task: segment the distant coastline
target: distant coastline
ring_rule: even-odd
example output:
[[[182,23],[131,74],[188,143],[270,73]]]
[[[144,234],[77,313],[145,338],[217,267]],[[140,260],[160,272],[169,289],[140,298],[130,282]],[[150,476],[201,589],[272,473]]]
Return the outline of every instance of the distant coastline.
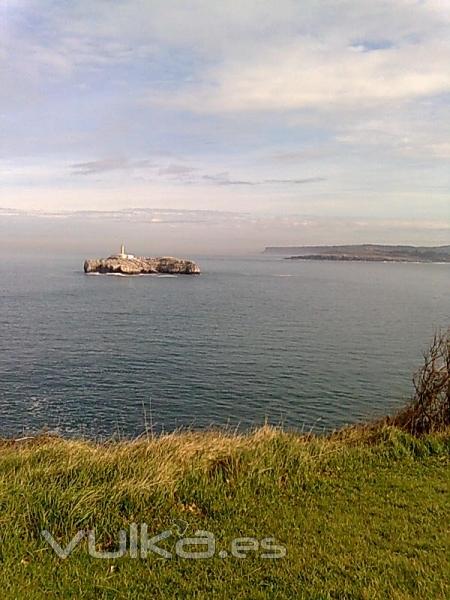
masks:
[[[359,245],[311,246],[289,247],[265,247],[264,254],[283,255],[285,259],[293,260],[337,261],[372,262],[450,263],[450,246],[414,246],[394,245],[363,244]]]

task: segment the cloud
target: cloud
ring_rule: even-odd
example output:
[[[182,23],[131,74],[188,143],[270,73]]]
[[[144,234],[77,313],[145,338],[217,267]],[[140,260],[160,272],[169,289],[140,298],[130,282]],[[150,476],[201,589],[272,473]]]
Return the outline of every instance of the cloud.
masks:
[[[10,9],[5,20],[7,37],[2,46],[6,64],[27,75],[73,77],[80,71],[98,70],[138,64],[144,60],[149,70],[156,61],[189,54],[190,73],[167,88],[152,85],[147,95],[151,101],[198,112],[221,112],[259,110],[279,110],[336,105],[354,106],[359,102],[408,99],[449,90],[449,10],[442,1],[417,2],[412,0],[382,0],[375,4],[366,0],[347,0],[339,5],[329,0],[323,2],[282,0],[275,5],[254,0],[232,6],[213,0],[206,6],[202,0],[194,0],[185,6],[173,2],[133,0],[115,3],[79,0],[64,6],[49,0],[40,3],[31,0]],[[46,26],[39,20],[43,11],[46,15]]]
[[[353,146],[360,152],[362,148],[377,153],[383,148],[384,155],[389,154],[405,157],[418,158],[425,162],[440,160],[445,161],[450,157],[450,149],[448,141],[450,134],[450,95],[445,95],[431,102],[426,101],[414,106],[409,106],[407,110],[396,109],[373,111],[362,118],[345,123],[337,127],[335,137],[337,143]]]
[[[224,172],[213,175],[203,175],[201,179],[220,185],[229,186],[239,185],[258,186],[268,184],[286,184],[301,185],[319,182],[327,180],[323,177],[311,177],[295,179],[274,179],[252,180],[235,179],[231,178],[228,172]]]
[[[258,186],[268,184],[283,184],[301,185],[325,181],[324,177],[313,177],[280,179],[276,178],[256,180],[250,180],[233,178],[227,170],[214,174],[202,174],[200,167],[176,163],[170,163],[159,167],[157,162],[153,162],[147,159],[133,160],[125,158],[107,158],[86,162],[71,164],[72,175],[94,175],[118,171],[134,171],[143,169],[152,171],[152,175],[148,182],[158,177],[171,181],[195,184],[209,183],[222,186]]]
[[[373,51],[389,49],[394,47],[394,43],[388,40],[382,39],[376,40],[360,40],[355,42],[351,44],[350,48],[355,51],[362,52],[373,52]]]
[[[87,162],[73,164],[71,167],[73,174],[80,175],[87,175],[108,172],[108,171],[121,170],[129,168],[128,160],[119,158],[120,159],[106,159]]]
[[[231,178],[228,172],[222,172],[215,174],[207,174],[202,176],[203,180],[214,184],[226,186],[231,185],[231,186],[236,185],[256,185],[257,182],[241,179],[235,179]]]
[[[293,179],[266,179],[261,183],[287,184],[302,185],[306,184],[319,182],[326,181],[326,177],[307,177],[309,178]]]
[[[185,210],[161,208],[126,208],[114,210],[29,210],[0,207],[0,217],[11,217],[41,219],[61,219],[81,221],[100,221],[104,222],[113,221],[132,223],[162,224],[205,223],[214,224],[254,220],[255,216],[245,212],[222,211],[216,210]]]
[[[282,213],[292,210],[358,217],[428,215],[438,218],[448,213],[448,168],[450,129],[450,7],[441,0],[343,0],[302,0],[248,0],[242,3],[198,0],[182,3],[172,0],[75,0],[66,4],[52,0],[14,0],[0,6],[0,93],[2,198],[7,206],[66,207],[116,207],[128,203],[188,208],[242,206],[251,213],[264,209]]]
[[[188,85],[174,93],[167,94],[163,91],[152,92],[148,97],[151,102],[198,112],[282,111],[312,108],[326,110],[333,108],[346,109],[383,104],[390,101],[399,102],[450,91],[450,42],[442,41],[430,42],[424,45],[410,43],[399,47],[392,47],[368,51],[358,51],[347,43],[328,45],[306,38],[280,47],[261,49],[256,56],[228,60],[219,66],[215,66],[206,72],[202,82]]]
[[[0,207],[0,217],[21,216],[25,214],[24,212],[18,209],[7,207]]]
[[[191,175],[197,171],[197,168],[185,165],[179,164],[171,164],[159,169],[158,174],[164,176],[169,176],[177,178],[182,178],[182,179],[186,176]]]
[[[87,175],[103,173],[113,171],[146,168],[153,166],[150,160],[137,160],[131,161],[125,158],[108,158],[106,159],[101,159],[93,161],[72,164],[71,166],[72,174],[77,175]]]
[[[256,213],[245,211],[172,209],[162,208],[126,208],[115,210],[22,210],[6,207],[0,207],[0,217],[10,218],[41,219],[60,219],[90,222],[100,221],[105,223],[109,221],[158,225],[171,224],[203,224],[258,223],[270,228],[271,224],[281,225],[285,227],[318,229],[325,227],[352,228],[357,230],[376,229],[419,231],[445,231],[450,232],[450,224],[447,220],[431,219],[395,219],[373,218],[364,219],[327,217],[309,214],[293,213],[281,216],[264,212]]]

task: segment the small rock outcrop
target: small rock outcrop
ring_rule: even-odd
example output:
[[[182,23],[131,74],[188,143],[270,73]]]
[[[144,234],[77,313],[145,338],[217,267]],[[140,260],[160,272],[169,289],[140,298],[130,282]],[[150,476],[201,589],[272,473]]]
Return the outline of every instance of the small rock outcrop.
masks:
[[[200,268],[195,262],[188,260],[171,257],[148,258],[142,257],[130,257],[112,256],[105,259],[89,259],[84,262],[84,273],[90,273],[136,275],[161,273],[166,274],[200,274]]]

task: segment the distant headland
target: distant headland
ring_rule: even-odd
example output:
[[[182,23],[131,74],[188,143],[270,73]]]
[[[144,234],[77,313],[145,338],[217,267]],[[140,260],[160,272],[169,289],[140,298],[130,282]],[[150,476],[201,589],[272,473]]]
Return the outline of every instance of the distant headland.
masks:
[[[111,274],[131,275],[152,274],[160,273],[163,274],[200,274],[200,268],[194,261],[170,257],[160,257],[156,258],[144,257],[137,257],[131,254],[126,253],[124,245],[122,245],[120,253],[111,256],[107,258],[93,259],[87,259],[84,264],[84,272],[88,274],[90,273]]]
[[[312,260],[345,261],[390,262],[412,262],[435,263],[450,263],[450,245],[430,247],[420,246],[365,244],[359,245],[310,246],[290,247],[266,247],[264,253],[268,254],[285,255],[285,258],[293,260]]]

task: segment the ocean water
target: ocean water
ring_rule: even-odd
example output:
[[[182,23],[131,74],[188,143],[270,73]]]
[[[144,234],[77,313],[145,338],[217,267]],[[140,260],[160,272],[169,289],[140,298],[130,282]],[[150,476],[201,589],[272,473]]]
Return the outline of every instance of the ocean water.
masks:
[[[81,271],[83,256],[59,258],[12,258],[0,264],[0,436],[18,436],[46,429],[65,435],[100,438],[118,435],[131,438],[148,429],[158,432],[183,427],[229,426],[244,429],[268,422],[300,430],[326,430],[393,412],[406,401],[412,392],[411,377],[435,328],[450,324],[450,265],[426,264],[342,263],[287,261],[279,257],[222,258],[197,258],[204,272],[200,276],[144,277],[85,276]]]

